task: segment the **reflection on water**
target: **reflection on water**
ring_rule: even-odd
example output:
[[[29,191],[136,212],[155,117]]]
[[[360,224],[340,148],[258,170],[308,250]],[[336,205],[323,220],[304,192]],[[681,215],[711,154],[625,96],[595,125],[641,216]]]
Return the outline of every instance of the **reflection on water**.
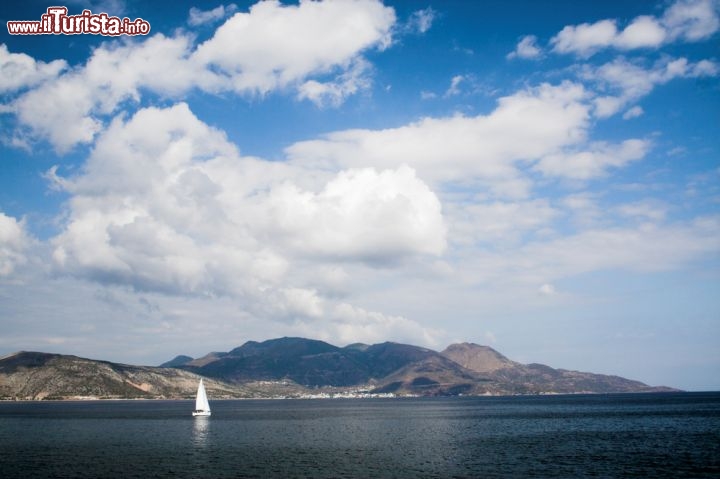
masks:
[[[210,417],[198,416],[193,418],[193,442],[195,446],[200,447],[204,447],[208,445]]]

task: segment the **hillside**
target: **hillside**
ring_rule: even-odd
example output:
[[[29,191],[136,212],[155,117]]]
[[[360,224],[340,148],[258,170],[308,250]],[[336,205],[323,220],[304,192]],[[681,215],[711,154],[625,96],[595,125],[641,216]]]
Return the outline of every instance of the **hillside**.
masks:
[[[19,352],[0,359],[0,399],[127,398],[193,398],[200,377],[205,377],[208,394],[213,398],[294,397],[321,392],[363,391],[422,396],[453,395],[496,395],[574,393],[650,392],[671,390],[619,377],[560,369],[538,364],[521,364],[507,358],[490,347],[467,343],[453,344],[441,353],[426,348],[389,342],[373,345],[355,344],[345,347],[338,347],[322,341],[299,338],[281,338],[260,342],[251,341],[227,352],[214,352],[197,359],[179,356],[159,367],[133,366],[64,355],[35,352]]]
[[[468,343],[453,344],[440,353],[417,346],[389,342],[373,345],[355,344],[342,348],[320,341],[301,338],[281,338],[260,342],[249,342],[226,353],[212,353],[200,361],[194,360],[178,367],[206,376],[236,384],[252,381],[272,381],[287,380],[310,388],[363,386],[376,392],[391,392],[403,395],[453,395],[460,394],[483,395],[575,393],[645,392],[666,390],[616,376],[610,376],[559,369],[537,364],[524,365],[511,360],[489,347]]]
[[[179,369],[135,366],[93,360],[74,356],[33,352],[20,352],[0,359],[0,399],[33,399],[116,398],[194,398],[199,378],[196,374]],[[257,384],[235,385],[215,380],[208,380],[205,387],[213,398],[266,396],[264,392],[258,393]]]
[[[553,368],[540,364],[532,364],[524,365],[510,360],[491,348],[471,343],[453,344],[442,352],[443,355],[479,375],[485,380],[484,386],[489,394],[503,391],[508,394],[592,393],[654,392],[671,389],[652,387],[640,382],[627,379],[617,376],[612,376]]]

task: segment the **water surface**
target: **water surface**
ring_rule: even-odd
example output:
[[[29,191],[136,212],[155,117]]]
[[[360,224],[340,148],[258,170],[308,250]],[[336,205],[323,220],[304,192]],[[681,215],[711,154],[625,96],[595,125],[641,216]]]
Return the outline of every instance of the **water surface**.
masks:
[[[395,477],[720,477],[720,393],[674,393],[670,394],[553,396],[533,397],[418,399],[210,401],[214,412],[211,418],[193,418],[190,414],[195,404],[189,401],[0,402],[0,475],[4,478],[56,477],[221,478],[270,477],[354,478]]]

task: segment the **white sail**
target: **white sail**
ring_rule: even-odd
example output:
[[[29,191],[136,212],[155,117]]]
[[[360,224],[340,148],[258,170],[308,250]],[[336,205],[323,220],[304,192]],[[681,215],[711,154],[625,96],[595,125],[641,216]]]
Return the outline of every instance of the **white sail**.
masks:
[[[201,378],[198,388],[196,398],[195,407],[195,411],[192,412],[194,416],[210,416],[210,408],[203,382]]]

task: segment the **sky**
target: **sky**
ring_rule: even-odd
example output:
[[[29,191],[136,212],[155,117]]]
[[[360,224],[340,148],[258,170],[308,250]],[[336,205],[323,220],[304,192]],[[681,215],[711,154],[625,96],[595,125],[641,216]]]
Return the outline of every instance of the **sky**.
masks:
[[[54,2],[30,1],[0,5],[0,342],[0,356],[20,350],[55,352],[135,364],[156,365],[183,353],[197,358],[211,351],[227,351],[246,342],[294,335],[339,344],[397,341],[441,350],[451,343],[467,341],[490,346],[516,361],[620,376],[690,390],[720,390],[720,2],[713,0],[637,1],[441,1],[161,2],[72,0],[65,3],[69,16],[90,13],[146,20],[152,28],[147,35],[10,35],[6,21],[38,20]]]

